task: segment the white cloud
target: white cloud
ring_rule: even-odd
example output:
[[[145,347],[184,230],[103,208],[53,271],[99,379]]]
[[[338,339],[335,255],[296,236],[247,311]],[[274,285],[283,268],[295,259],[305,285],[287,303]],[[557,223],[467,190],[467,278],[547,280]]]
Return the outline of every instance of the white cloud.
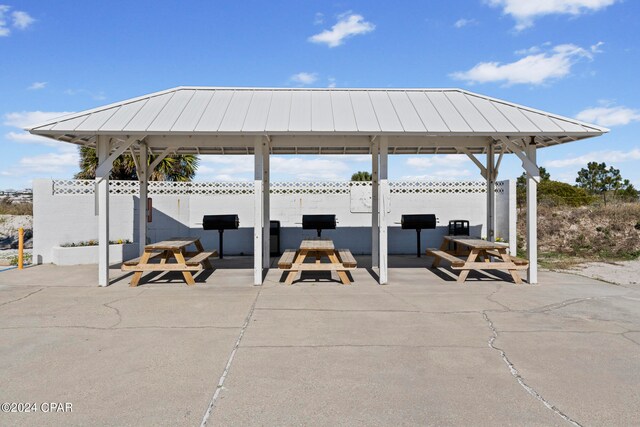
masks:
[[[300,72],[300,73],[295,74],[290,77],[290,80],[294,82],[302,85],[306,85],[311,84],[317,81],[318,77],[317,73]]]
[[[97,100],[103,100],[107,99],[103,91],[98,92],[94,92],[84,89],[68,89],[64,91],[64,93],[71,96],[80,95],[86,95],[91,97],[92,99]]]
[[[72,152],[58,153],[50,153],[29,157],[25,157],[19,160],[20,171],[19,174],[36,173],[49,173],[54,174],[67,172],[69,167],[77,167],[79,160],[79,156],[77,151]]]
[[[320,180],[340,180],[349,179],[351,175],[358,168],[352,163],[365,162],[371,162],[370,156],[344,155],[333,155],[328,158],[309,156],[271,156],[270,165],[272,180],[301,180],[305,181]],[[254,169],[254,157],[242,155],[205,155],[200,157],[201,161],[198,171],[197,180],[247,181],[247,175],[252,176]]]
[[[33,135],[23,130],[24,128],[62,116],[71,114],[68,112],[21,111],[23,112],[16,112],[8,113],[4,115],[3,125],[20,129],[20,132],[12,131],[5,134],[5,139],[25,144],[39,144],[57,148],[62,151],[76,151],[76,146],[71,144],[64,143],[36,135]]]
[[[338,16],[338,22],[329,30],[325,30],[308,38],[309,41],[315,43],[324,43],[331,47],[336,47],[343,44],[344,40],[352,36],[366,34],[373,31],[375,29],[375,25],[369,22],[365,21],[363,16],[348,12]]]
[[[285,175],[293,176],[294,179],[307,181],[311,180],[340,180],[347,179],[351,169],[346,162],[321,158],[287,157],[271,157],[271,167],[272,173],[277,173]]]
[[[591,107],[579,112],[576,116],[577,119],[583,121],[596,124],[607,127],[611,126],[626,125],[632,122],[636,122],[640,121],[640,110],[630,108],[622,106],[604,106],[600,107]]]
[[[14,112],[5,114],[3,124],[9,126],[15,127],[20,129],[66,115],[71,114],[70,112],[55,112],[33,111],[23,111],[19,112]]]
[[[10,34],[10,29],[8,25],[6,14],[10,10],[10,6],[4,5],[0,5],[0,36],[9,36]]]
[[[38,90],[46,88],[47,82],[34,82],[26,89],[31,90]]]
[[[538,53],[542,50],[541,46],[532,46],[533,47],[522,49],[516,50],[514,53],[519,56],[529,55]],[[549,46],[550,44],[551,43],[547,42],[542,45],[543,46]]]
[[[400,180],[411,181],[453,181],[463,179],[475,179],[474,174],[475,173],[467,169],[449,169],[445,170],[435,171],[429,174],[417,175],[406,175],[401,177]],[[477,171],[475,174],[478,179],[482,178]]]
[[[247,173],[253,173],[254,167],[254,156],[238,155],[203,155],[205,156],[200,156],[201,162],[198,168],[198,173],[203,175],[218,176],[230,176]]]
[[[366,162],[370,163],[372,160],[372,156],[367,154],[358,155],[350,154],[338,154],[336,155],[331,155],[332,160],[333,159],[339,159],[351,162],[361,163]]]
[[[35,144],[47,146],[57,148],[61,151],[74,151],[77,149],[76,145],[54,140],[52,139],[37,135],[34,135],[27,132],[12,132],[5,133],[5,138],[10,141],[13,141],[24,144]]]
[[[459,167],[466,163],[470,163],[469,159],[466,155],[449,154],[445,155],[422,156],[418,157],[409,157],[406,161],[407,166],[413,167],[419,169],[427,169],[442,166],[448,166]]]
[[[475,25],[479,22],[475,19],[471,19],[461,18],[454,23],[454,27],[459,29],[460,28],[471,25]]]
[[[446,181],[464,179],[480,179],[480,174],[467,156],[462,154],[449,154],[445,155],[425,155],[414,157],[408,157],[405,162],[406,166],[404,170],[414,169],[415,173],[401,176],[401,180],[444,180]]]
[[[507,86],[518,84],[527,84],[538,85],[565,77],[570,74],[572,67],[581,59],[593,59],[593,54],[599,52],[601,42],[587,49],[571,44],[557,45],[546,52],[532,53],[512,63],[488,62],[479,63],[469,70],[461,72],[454,72],[449,76],[455,79],[467,81],[469,84],[495,82],[502,82]]]
[[[23,30],[29,27],[35,20],[27,12],[21,11],[16,11],[9,13],[11,6],[0,4],[0,37],[5,36],[9,36],[11,33],[11,24],[15,29]]]
[[[328,83],[327,87],[331,88],[335,88],[336,86],[336,79],[333,77],[328,77]]]
[[[585,167],[587,163],[595,161],[597,162],[616,163],[628,161],[640,160],[640,148],[636,148],[626,152],[620,151],[598,151],[585,154],[580,156],[564,159],[545,162],[545,167],[554,168],[562,168],[578,166]]]
[[[515,30],[520,31],[533,26],[534,20],[545,15],[559,14],[577,16],[589,12],[593,12],[609,7],[620,0],[485,0],[490,6],[502,8],[503,14],[511,16],[516,22]]]
[[[13,26],[19,29],[23,30],[29,27],[36,20],[27,13],[23,11],[14,11],[12,14],[13,22]]]
[[[314,17],[314,25],[320,25],[324,23],[324,14],[320,12],[317,12]]]

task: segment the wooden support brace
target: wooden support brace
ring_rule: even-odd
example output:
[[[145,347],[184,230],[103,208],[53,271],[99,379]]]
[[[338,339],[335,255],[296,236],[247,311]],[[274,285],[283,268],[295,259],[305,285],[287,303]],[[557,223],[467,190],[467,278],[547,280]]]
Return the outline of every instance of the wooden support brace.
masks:
[[[532,178],[536,183],[540,182],[539,174],[539,169],[536,163],[530,159],[523,147],[508,139],[504,137],[500,137],[501,141],[505,143],[505,146],[509,148],[509,150],[518,156],[522,162],[522,165],[525,170]]]
[[[171,151],[175,149],[176,148],[166,148],[166,149],[162,151],[154,161],[149,165],[148,170],[148,174],[151,174],[160,163]]]
[[[112,167],[113,161],[115,160],[128,149],[133,145],[133,143],[139,139],[139,137],[130,137],[122,143],[116,147],[114,151],[108,157],[105,161],[100,164],[96,170],[96,176],[103,176],[104,174],[109,172]]]
[[[466,147],[462,147],[458,149],[458,150],[462,152],[468,156],[478,167],[480,169],[481,175],[482,177],[486,179],[487,177],[487,169]]]

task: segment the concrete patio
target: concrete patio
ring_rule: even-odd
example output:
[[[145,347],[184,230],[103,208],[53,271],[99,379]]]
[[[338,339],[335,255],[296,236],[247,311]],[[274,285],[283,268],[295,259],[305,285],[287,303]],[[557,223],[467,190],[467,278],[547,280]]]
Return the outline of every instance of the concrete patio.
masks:
[[[390,257],[389,285],[381,286],[365,267],[353,273],[354,284],[346,287],[334,281],[302,281],[288,287],[278,282],[281,273],[271,269],[262,287],[253,286],[253,259],[225,259],[221,268],[199,277],[196,287],[187,287],[177,275],[144,282],[137,288],[129,288],[127,276],[106,288],[94,287],[97,266],[61,267],[50,265],[0,272],[0,395],[2,402],[72,402],[73,413],[1,413],[0,425],[199,425],[205,420],[208,425],[566,425],[633,425],[640,420],[640,288],[619,286],[572,275],[541,271],[538,285],[517,285],[478,274],[462,285],[447,274],[427,270],[410,257]],[[122,274],[112,268],[112,278]]]

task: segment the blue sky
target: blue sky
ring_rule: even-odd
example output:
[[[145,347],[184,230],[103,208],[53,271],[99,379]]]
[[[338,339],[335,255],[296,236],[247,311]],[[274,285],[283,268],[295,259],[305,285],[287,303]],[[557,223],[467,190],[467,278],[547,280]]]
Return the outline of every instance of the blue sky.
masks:
[[[452,2],[420,1],[381,2],[367,1],[247,1],[225,2],[201,1],[0,1],[0,182],[0,189],[29,187],[33,178],[70,178],[78,170],[76,147],[23,134],[21,127],[67,112],[74,112],[176,86],[187,85],[217,86],[392,87],[458,87],[612,128],[610,135],[541,150],[537,157],[555,179],[573,183],[578,170],[589,161],[603,161],[620,169],[623,175],[640,188],[640,46],[640,2],[633,0],[463,0]],[[322,179],[348,179],[354,171],[371,169],[369,158],[359,156],[286,156],[272,159],[273,180]],[[481,179],[478,170],[465,156],[391,156],[390,179]],[[251,158],[203,156],[197,180],[251,179],[253,164]],[[521,173],[520,162],[514,157],[502,162],[500,178],[513,178]]]

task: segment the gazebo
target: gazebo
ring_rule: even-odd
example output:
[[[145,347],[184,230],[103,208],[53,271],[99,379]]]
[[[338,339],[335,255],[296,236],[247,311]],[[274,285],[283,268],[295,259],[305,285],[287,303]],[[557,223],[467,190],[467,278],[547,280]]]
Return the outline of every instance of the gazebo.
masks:
[[[99,165],[96,171],[96,213],[98,217],[99,259],[98,285],[109,285],[109,176],[114,159],[128,151],[134,156],[140,184],[139,240],[141,252],[146,242],[146,205],[148,177],[163,158],[171,154],[189,154],[254,155],[254,285],[261,285],[263,269],[269,267],[269,182],[271,154],[370,154],[372,162],[372,266],[379,269],[379,284],[387,284],[387,207],[389,202],[388,159],[389,154],[460,154],[468,156],[478,167],[487,184],[487,238],[493,241],[495,226],[495,184],[503,155],[513,153],[520,159],[527,176],[527,254],[530,263],[526,278],[530,284],[537,283],[537,258],[536,191],[539,174],[536,158],[537,149],[602,135],[609,129],[460,89],[345,89],[190,87],[177,87],[58,118],[29,128],[29,132],[63,142],[96,147]],[[148,165],[148,154],[158,156]],[[484,163],[477,155],[486,155]]]

